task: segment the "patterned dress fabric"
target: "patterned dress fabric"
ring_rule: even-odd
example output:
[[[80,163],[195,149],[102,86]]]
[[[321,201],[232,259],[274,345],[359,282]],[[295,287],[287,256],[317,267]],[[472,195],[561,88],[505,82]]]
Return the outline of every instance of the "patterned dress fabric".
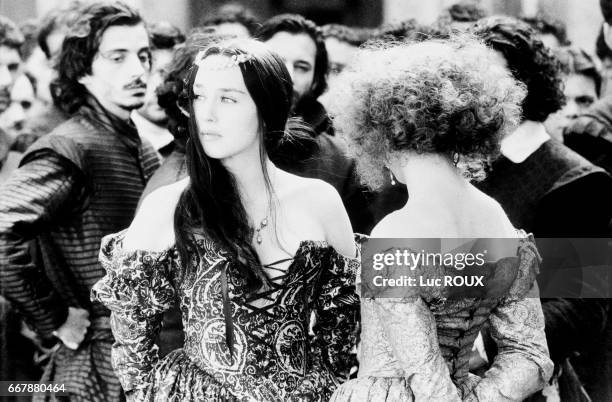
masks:
[[[421,288],[420,294],[400,299],[361,299],[361,337],[358,378],[345,383],[336,390],[331,400],[335,402],[380,401],[394,401],[398,402],[419,400],[446,401],[510,401],[521,400],[543,387],[552,374],[553,364],[549,358],[544,329],[544,319],[535,282],[540,259],[532,237],[520,238],[517,256],[503,258],[494,263],[494,289],[488,289],[498,295],[502,287],[503,297],[489,297],[464,299],[442,297],[449,293],[447,288]],[[487,324],[499,350],[490,368],[482,378],[469,373],[469,356],[478,333]]]
[[[278,268],[278,264],[284,263],[289,266],[271,282],[271,289],[249,296],[235,271],[235,266],[219,246],[206,238],[197,239],[198,254],[193,256],[190,265],[193,269],[179,278],[180,263],[174,247],[162,252],[139,251],[127,252],[122,250],[123,232],[105,237],[99,257],[108,274],[93,287],[92,297],[102,302],[112,311],[111,324],[116,340],[112,353],[113,364],[120,380],[129,397],[137,400],[158,401],[253,401],[328,400],[340,380],[348,378],[349,369],[356,363],[350,351],[355,345],[355,327],[359,312],[359,304],[354,285],[359,259],[341,256],[324,241],[303,241],[293,258],[269,265],[270,269]],[[159,331],[162,314],[172,305],[176,297],[179,301],[185,334],[185,346],[159,360],[154,340]],[[315,312],[314,336],[309,335],[311,312]]]

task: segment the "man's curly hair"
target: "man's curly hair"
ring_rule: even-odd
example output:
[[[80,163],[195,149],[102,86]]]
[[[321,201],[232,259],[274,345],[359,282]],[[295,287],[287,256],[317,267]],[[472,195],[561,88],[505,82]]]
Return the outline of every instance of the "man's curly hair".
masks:
[[[538,39],[538,34],[526,23],[511,17],[491,17],[479,21],[473,28],[471,32],[481,39],[489,46],[503,55],[508,67],[516,79],[524,83],[527,88],[527,95],[523,103],[523,119],[542,122],[551,114],[559,110],[565,102],[562,77],[562,66],[551,50]]]
[[[390,161],[408,157],[407,152],[422,154],[440,154],[455,162],[459,156],[459,168],[468,178],[477,180],[484,178],[484,162],[498,153],[500,137],[517,124],[520,116],[520,105],[525,91],[506,69],[494,62],[495,54],[471,36],[461,35],[448,40],[436,39],[410,44],[400,44],[387,48],[360,50],[353,66],[339,77],[338,85],[334,87],[331,109],[336,129],[347,139],[351,153],[355,156],[362,181],[372,189],[379,189],[384,182],[385,168]]]

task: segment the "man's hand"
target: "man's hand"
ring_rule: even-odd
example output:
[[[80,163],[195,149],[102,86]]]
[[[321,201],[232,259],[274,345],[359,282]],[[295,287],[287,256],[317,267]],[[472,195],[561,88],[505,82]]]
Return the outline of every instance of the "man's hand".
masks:
[[[88,319],[89,314],[88,311],[80,308],[69,307],[68,316],[64,324],[57,329],[53,334],[61,340],[66,347],[75,350],[77,349],[87,333],[87,329],[90,325],[90,321]]]

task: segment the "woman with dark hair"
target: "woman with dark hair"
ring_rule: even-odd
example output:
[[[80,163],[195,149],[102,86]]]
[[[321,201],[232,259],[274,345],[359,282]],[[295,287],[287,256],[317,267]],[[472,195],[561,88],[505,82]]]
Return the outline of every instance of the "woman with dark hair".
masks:
[[[116,341],[113,351],[114,367],[129,397],[138,400],[326,400],[337,384],[336,375],[346,377],[352,363],[348,353],[354,344],[352,326],[356,317],[357,302],[353,282],[358,262],[351,227],[339,196],[331,186],[318,180],[301,178],[278,169],[270,160],[286,141],[293,141],[286,127],[291,105],[292,81],[282,61],[257,41],[238,41],[211,46],[197,57],[179,104],[189,119],[189,138],[185,149],[189,178],[154,191],[145,200],[128,230],[104,238],[100,258],[108,274],[94,286],[93,298],[101,301],[112,310],[112,326]],[[160,317],[176,298],[180,301],[186,344],[159,361],[153,343],[159,329]],[[312,311],[315,315],[314,339],[308,334]]]
[[[357,160],[362,179],[373,189],[384,183],[384,173],[390,171],[393,179],[406,184],[410,196],[405,206],[385,217],[373,230],[371,239],[404,239],[404,251],[414,254],[424,246],[418,239],[483,239],[506,239],[488,252],[486,261],[477,269],[488,276],[476,294],[445,285],[423,287],[421,278],[441,279],[446,275],[458,275],[454,268],[440,262],[427,265],[423,262],[400,272],[415,280],[414,285],[383,291],[366,264],[371,245],[365,246],[361,294],[361,334],[359,377],[344,384],[335,391],[332,401],[456,401],[460,400],[498,401],[521,400],[544,386],[552,371],[544,331],[544,321],[535,282],[539,259],[533,238],[515,229],[498,203],[478,190],[468,181],[483,178],[483,161],[496,153],[501,135],[517,123],[524,91],[508,73],[494,62],[495,54],[470,37],[449,40],[431,40],[416,44],[393,46],[387,49],[361,50],[351,70],[340,76],[335,95],[335,121],[340,132],[346,136]],[[469,357],[480,329],[489,325],[500,353],[482,378],[469,373]]]
[[[174,51],[173,57],[163,81],[156,90],[158,104],[164,111],[167,117],[167,128],[174,138],[172,151],[165,159],[148,182],[141,196],[141,201],[157,188],[174,183],[186,177],[187,173],[185,154],[186,143],[189,136],[188,131],[188,118],[182,113],[178,104],[179,96],[183,92],[187,77],[191,70],[195,57],[204,49],[211,45],[231,38],[219,36],[213,33],[208,33],[191,32],[183,45]]]

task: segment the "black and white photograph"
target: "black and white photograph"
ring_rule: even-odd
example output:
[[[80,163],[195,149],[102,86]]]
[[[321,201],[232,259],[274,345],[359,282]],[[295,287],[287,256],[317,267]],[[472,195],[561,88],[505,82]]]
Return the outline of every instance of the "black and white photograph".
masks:
[[[446,401],[612,402],[612,0],[0,0],[0,402],[285,402],[379,402]]]

